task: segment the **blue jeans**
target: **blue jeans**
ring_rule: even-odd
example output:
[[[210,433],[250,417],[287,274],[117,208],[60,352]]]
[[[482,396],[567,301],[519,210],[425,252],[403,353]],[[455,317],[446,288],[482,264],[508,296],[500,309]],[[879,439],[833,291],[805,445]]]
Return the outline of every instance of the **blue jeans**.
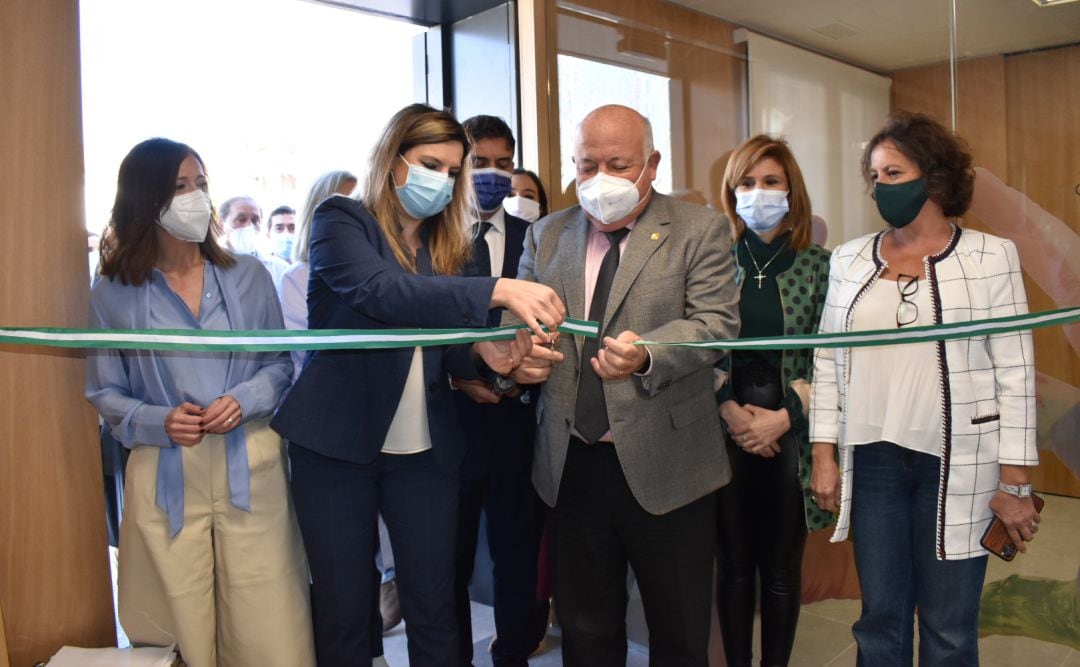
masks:
[[[940,458],[912,451],[887,442],[855,446],[852,521],[856,563],[862,592],[862,615],[853,627],[860,666],[881,667],[912,664],[914,613],[918,608],[920,665],[978,665],[978,628],[979,604],[987,562],[986,557],[949,561],[937,561],[935,534]]]

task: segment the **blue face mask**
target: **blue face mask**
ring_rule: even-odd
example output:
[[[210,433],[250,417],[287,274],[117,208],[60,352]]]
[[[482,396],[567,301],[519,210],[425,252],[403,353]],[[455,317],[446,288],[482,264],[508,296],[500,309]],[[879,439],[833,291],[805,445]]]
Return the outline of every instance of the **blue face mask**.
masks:
[[[396,186],[396,192],[407,213],[416,220],[424,220],[441,212],[451,202],[455,180],[447,174],[409,163],[404,157],[399,155],[408,166],[408,175],[404,185]]]
[[[295,242],[295,238],[293,234],[272,234],[272,250],[274,254],[287,261],[291,262],[293,249]]]
[[[497,210],[511,190],[511,173],[496,168],[482,168],[472,170],[473,184],[480,210],[485,213]]]

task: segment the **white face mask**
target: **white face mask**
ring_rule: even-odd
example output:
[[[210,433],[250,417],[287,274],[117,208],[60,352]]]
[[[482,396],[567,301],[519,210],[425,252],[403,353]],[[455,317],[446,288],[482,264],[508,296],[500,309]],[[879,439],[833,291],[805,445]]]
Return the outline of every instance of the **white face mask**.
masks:
[[[212,208],[208,194],[199,188],[186,194],[174,196],[168,206],[162,211],[158,221],[159,225],[175,238],[191,242],[203,242],[206,238],[210,221]]]
[[[748,191],[736,192],[736,212],[746,225],[755,232],[767,232],[773,229],[779,224],[789,211],[788,190],[773,190],[756,188]]]
[[[229,230],[228,235],[229,244],[235,252],[242,254],[254,254],[258,248],[259,242],[259,234],[254,225],[250,224],[242,227]]]
[[[608,175],[599,171],[595,176],[578,185],[577,192],[580,204],[585,211],[603,225],[608,225],[623,219],[637,206],[641,199],[637,189],[637,181],[633,182],[627,179]],[[638,179],[638,182],[644,174],[644,167]]]
[[[541,210],[540,205],[537,201],[519,196],[514,196],[504,199],[503,206],[507,214],[526,220],[531,223],[539,219]]]

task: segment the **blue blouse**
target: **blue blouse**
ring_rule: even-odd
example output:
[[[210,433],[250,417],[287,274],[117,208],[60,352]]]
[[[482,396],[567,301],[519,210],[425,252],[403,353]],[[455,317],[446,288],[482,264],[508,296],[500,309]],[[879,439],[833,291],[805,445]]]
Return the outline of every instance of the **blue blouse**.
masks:
[[[205,408],[221,395],[232,395],[242,410],[242,424],[225,435],[231,504],[248,512],[251,508],[249,471],[243,422],[271,415],[291,377],[291,362],[287,353],[197,352],[140,350],[89,350],[87,357],[86,394],[118,440],[128,448],[144,445],[161,447],[157,471],[156,504],[167,513],[173,537],[182,529],[184,505],[182,447],[168,438],[164,425],[167,414],[184,400]],[[145,283],[136,287],[104,278],[97,280],[91,291],[91,327],[121,329],[195,329],[238,330],[283,328],[281,310],[271,278],[256,258],[237,255],[235,265],[226,269],[204,263],[204,287],[198,317],[194,316],[180,297],[170,288],[163,274],[155,268]]]

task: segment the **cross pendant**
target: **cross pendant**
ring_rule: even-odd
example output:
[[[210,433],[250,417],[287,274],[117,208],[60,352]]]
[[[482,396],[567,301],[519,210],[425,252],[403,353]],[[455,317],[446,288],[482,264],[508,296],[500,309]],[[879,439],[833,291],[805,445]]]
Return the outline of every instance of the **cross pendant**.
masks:
[[[766,277],[763,273],[759,272],[756,276],[752,277],[758,281],[757,287],[760,289],[762,288],[763,282],[766,278]]]

